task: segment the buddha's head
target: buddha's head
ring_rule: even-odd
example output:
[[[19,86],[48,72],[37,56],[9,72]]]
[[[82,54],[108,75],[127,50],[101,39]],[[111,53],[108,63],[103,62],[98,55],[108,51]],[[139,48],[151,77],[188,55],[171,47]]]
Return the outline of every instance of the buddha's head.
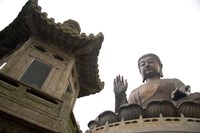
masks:
[[[140,57],[138,61],[138,64],[139,70],[142,76],[143,80],[143,82],[147,80],[149,78],[156,77],[154,76],[163,77],[162,68],[163,66],[158,56],[154,54],[150,53],[148,54],[146,54]]]

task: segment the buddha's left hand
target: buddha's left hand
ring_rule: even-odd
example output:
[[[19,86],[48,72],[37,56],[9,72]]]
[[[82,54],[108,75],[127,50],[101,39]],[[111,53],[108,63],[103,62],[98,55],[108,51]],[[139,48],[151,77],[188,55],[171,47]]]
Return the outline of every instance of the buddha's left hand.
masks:
[[[171,94],[171,98],[176,101],[177,100],[178,100],[190,94],[190,86],[189,85],[185,85],[179,88],[176,88]]]

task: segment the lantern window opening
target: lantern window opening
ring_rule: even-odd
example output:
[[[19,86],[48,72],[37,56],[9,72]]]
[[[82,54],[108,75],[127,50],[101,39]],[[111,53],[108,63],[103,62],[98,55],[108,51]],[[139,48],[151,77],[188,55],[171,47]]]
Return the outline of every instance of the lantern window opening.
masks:
[[[37,59],[34,59],[30,66],[27,69],[23,75],[20,79],[20,81],[24,82],[37,89],[41,89],[41,88],[48,76],[52,68],[52,66],[41,61]]]

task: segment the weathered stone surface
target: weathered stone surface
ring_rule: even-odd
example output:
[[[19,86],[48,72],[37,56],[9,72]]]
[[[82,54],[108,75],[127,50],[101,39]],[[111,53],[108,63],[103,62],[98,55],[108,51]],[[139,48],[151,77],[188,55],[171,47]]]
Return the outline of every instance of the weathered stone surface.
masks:
[[[199,133],[200,129],[200,119],[195,118],[191,118],[179,117],[180,118],[174,117],[164,117],[160,116],[162,117],[148,118],[142,118],[133,120],[123,121],[118,122],[110,124],[106,124],[106,125],[95,128],[92,130],[88,130],[84,133],[153,133],[157,132],[162,133]]]
[[[0,75],[0,112],[0,116],[2,124],[0,124],[0,132],[5,132],[12,133],[14,130],[17,133],[22,131],[23,129],[29,133],[46,132],[50,133],[53,132],[57,133],[58,132],[67,133],[67,130],[73,130],[77,131],[78,130],[76,122],[74,122],[74,118],[71,111],[71,106],[70,102],[71,96],[67,94],[62,96],[62,100],[53,97],[48,95],[41,91],[37,90],[6,76]],[[10,122],[10,131],[8,125]],[[70,123],[71,120],[71,125]]]

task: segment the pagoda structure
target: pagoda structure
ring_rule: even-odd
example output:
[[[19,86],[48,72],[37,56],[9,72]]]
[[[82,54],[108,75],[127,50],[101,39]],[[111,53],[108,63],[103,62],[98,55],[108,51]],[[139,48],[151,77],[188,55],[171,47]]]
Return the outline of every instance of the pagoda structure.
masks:
[[[3,133],[81,133],[73,113],[73,109],[77,98],[100,92],[104,88],[104,83],[99,79],[98,60],[98,56],[104,37],[102,33],[97,34],[96,36],[92,34],[88,35],[81,33],[81,29],[78,22],[70,19],[62,23],[55,23],[53,18],[48,18],[46,12],[41,12],[41,8],[38,4],[37,0],[29,0],[24,6],[12,23],[11,23],[0,32],[0,63],[1,67],[0,72],[0,132]]]

